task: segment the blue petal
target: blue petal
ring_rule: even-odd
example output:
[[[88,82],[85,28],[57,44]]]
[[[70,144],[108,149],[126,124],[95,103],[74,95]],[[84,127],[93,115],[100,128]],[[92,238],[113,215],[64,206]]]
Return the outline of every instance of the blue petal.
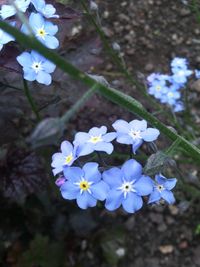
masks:
[[[87,209],[88,207],[92,207],[96,206],[97,202],[97,200],[92,197],[88,192],[83,192],[83,193],[78,195],[77,198],[77,205],[82,209]]]
[[[78,167],[65,167],[63,172],[66,179],[71,181],[74,182],[79,182],[84,175],[84,173],[82,169]]]
[[[161,199],[161,195],[159,191],[155,189],[154,190],[151,194],[148,201],[148,204],[159,201]]]
[[[50,73],[54,72],[54,71],[56,67],[56,65],[51,62],[47,60],[42,64],[42,66],[45,72]]]
[[[147,124],[146,120],[134,120],[129,123],[131,129],[138,131],[145,131],[147,128]]]
[[[103,172],[102,177],[105,182],[112,188],[116,188],[120,187],[123,181],[122,178],[123,180],[123,175],[122,171],[118,168],[116,167],[114,167],[110,169]]]
[[[116,138],[117,134],[118,133],[112,132],[110,133],[105,134],[102,138],[103,138],[103,141],[107,142],[111,142],[112,141]]]
[[[75,136],[75,138],[74,143],[78,144],[82,144],[87,142],[90,138],[89,134],[84,132],[78,132]]]
[[[55,49],[58,48],[59,44],[59,42],[57,38],[53,36],[46,36],[45,39],[45,43],[47,47],[51,49]]]
[[[47,60],[41,55],[37,52],[33,50],[31,52],[32,61],[38,62],[42,62]]]
[[[29,81],[34,81],[35,80],[37,75],[33,70],[30,69],[27,71],[24,70],[24,79],[28,80]]]
[[[105,126],[101,126],[100,128],[96,127],[91,128],[89,132],[90,137],[91,136],[95,136],[104,135],[107,131],[107,127]]]
[[[2,7],[0,11],[0,15],[4,21],[6,18],[8,18],[16,14],[16,11],[14,7],[10,5],[2,5]]]
[[[61,149],[62,153],[66,156],[70,155],[73,151],[73,147],[71,143],[67,141],[63,141],[61,144]]]
[[[112,124],[113,128],[118,132],[123,133],[127,133],[131,130],[130,129],[129,123],[124,120],[117,120],[116,122]]]
[[[110,190],[106,199],[105,205],[106,209],[109,209],[107,210],[112,211],[118,209],[121,205],[123,199],[123,195],[121,191],[119,190],[112,189],[114,190]]]
[[[167,180],[167,178],[166,178],[160,174],[159,174],[155,176],[155,180],[158,184],[163,185]]]
[[[117,136],[117,139],[116,140],[118,143],[125,144],[129,145],[133,143],[133,139],[127,134],[123,134],[119,133]]]
[[[94,145],[94,150],[99,151],[103,151],[107,153],[107,154],[111,154],[112,153],[114,148],[112,144],[110,143],[102,142],[100,142]]]
[[[162,191],[161,192],[161,197],[169,203],[169,204],[173,204],[175,201],[175,200],[174,196],[172,192],[168,190],[164,190]]]
[[[136,150],[143,144],[143,140],[141,139],[135,139],[133,142],[132,146],[132,150],[134,154],[136,154]]]
[[[122,169],[122,171],[124,175],[124,176],[128,182],[129,181],[136,180],[141,177],[142,173],[142,167],[136,160],[132,159],[131,159],[127,161],[123,164]]]
[[[143,205],[143,201],[141,197],[134,193],[128,193],[126,198],[122,200],[122,205],[125,211],[130,212],[128,213],[133,213],[138,210],[141,209],[142,205]]]
[[[63,166],[64,158],[63,154],[61,153],[55,153],[54,155],[53,153],[51,166],[54,167],[61,166],[59,165]]]
[[[99,182],[101,178],[101,174],[98,169],[98,163],[92,162],[88,162],[90,163],[86,163],[83,167],[84,168],[82,168],[85,174],[84,176],[86,179],[87,180],[95,183]]]
[[[93,185],[91,185],[91,188],[92,196],[97,199],[103,201],[105,200],[108,194],[109,188],[109,186],[103,181],[101,181]]]
[[[66,199],[71,200],[76,199],[80,192],[80,191],[79,187],[75,185],[70,181],[66,181],[60,188],[61,192],[63,198]]]
[[[143,175],[142,177],[137,180],[137,182],[133,185],[135,190],[136,190],[136,193],[141,196],[145,196],[150,194],[153,190],[153,182],[150,177],[146,176]]]
[[[27,52],[24,52],[20,55],[16,57],[18,58],[16,58],[20,65],[24,67],[25,66],[29,66],[29,67],[31,66],[33,62],[32,59],[31,54]]]
[[[52,23],[48,21],[46,22],[45,23],[45,31],[50,35],[55,35],[56,34],[58,30],[58,26],[53,24],[54,23]]]
[[[38,29],[44,26],[45,22],[45,21],[41,14],[37,13],[38,14],[34,13],[31,13],[30,17],[29,18],[29,23],[35,33],[37,30]]]
[[[63,171],[63,167],[61,166],[57,167],[52,170],[54,176],[55,176]]]
[[[51,75],[43,71],[41,71],[37,74],[36,79],[37,81],[42,84],[46,85],[50,85],[52,81]]]
[[[141,137],[145,140],[143,141],[150,142],[151,142],[157,139],[160,133],[159,130],[158,130],[154,128],[147,128],[147,130],[145,130],[145,131],[141,133]]]
[[[77,148],[77,155],[80,156],[84,156],[89,154],[93,152],[94,150],[94,145],[91,143],[87,143],[85,144],[79,145]]]
[[[164,187],[168,190],[172,190],[175,186],[177,182],[177,179],[175,178],[169,178],[171,179],[166,179],[168,180],[164,183]]]
[[[37,9],[41,9],[44,8],[45,4],[45,1],[43,0],[31,0],[32,3],[37,11],[39,10]]]
[[[60,18],[58,17],[60,16],[55,14],[56,10],[53,6],[54,5],[48,4],[41,10],[41,11],[43,15],[47,18]]]

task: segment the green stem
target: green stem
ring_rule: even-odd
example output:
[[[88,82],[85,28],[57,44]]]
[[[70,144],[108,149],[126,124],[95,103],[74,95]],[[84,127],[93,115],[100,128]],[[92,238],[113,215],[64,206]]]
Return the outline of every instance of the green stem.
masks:
[[[152,125],[157,128],[170,139],[174,141],[178,138],[180,138],[180,142],[179,146],[183,146],[182,147],[188,155],[199,162],[200,162],[200,150],[194,145],[189,142],[183,137],[179,135],[171,129],[165,125],[150,113],[146,111],[142,104],[133,98],[115,89],[107,87],[102,84],[97,82],[93,79],[72,65],[54,52],[48,49],[35,38],[29,37],[10,25],[4,21],[0,21],[0,28],[5,31],[14,36],[17,41],[21,44],[30,49],[35,50],[54,63],[58,67],[70,75],[74,78],[80,80],[90,87],[94,86],[96,84],[98,87],[98,91],[105,97],[115,103],[123,107],[131,112],[136,114],[146,120]]]
[[[84,104],[95,92],[96,90],[97,92],[97,86],[96,84],[90,88],[75,104],[71,107],[69,111],[64,114],[61,118],[61,121],[65,123],[67,123],[72,116],[74,116],[74,115]]]
[[[23,80],[24,88],[24,92],[32,109],[33,113],[34,112],[37,119],[39,122],[41,119],[35,103],[31,95],[28,85],[27,81],[24,79]]]

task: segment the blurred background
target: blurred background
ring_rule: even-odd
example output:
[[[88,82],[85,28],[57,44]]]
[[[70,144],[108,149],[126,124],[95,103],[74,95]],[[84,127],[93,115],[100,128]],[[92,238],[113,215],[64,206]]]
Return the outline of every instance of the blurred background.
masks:
[[[58,123],[57,118],[63,115],[83,95],[87,88],[83,84],[72,79],[61,71],[57,69],[53,76],[52,86],[45,87],[36,83],[30,83],[31,92],[36,102],[43,120],[39,127],[22,91],[21,70],[15,60],[20,48],[12,43],[4,49],[0,58],[0,213],[0,266],[5,267],[114,267],[120,266],[133,267],[200,267],[200,196],[199,167],[190,157],[175,155],[176,165],[171,162],[168,167],[168,173],[173,177],[177,177],[179,181],[175,194],[177,201],[174,206],[161,205],[147,206],[135,214],[131,215],[119,210],[115,212],[107,212],[102,205],[85,211],[80,210],[74,202],[62,199],[51,170],[51,155],[59,150],[60,142],[64,140],[73,141],[74,135],[77,131],[88,131],[91,127],[105,125],[110,130],[113,122],[120,118],[130,121],[137,117],[99,95],[93,95],[63,126]],[[170,60],[176,56],[188,58],[191,68],[200,68],[200,11],[200,1],[177,0],[130,0],[124,1],[114,0],[96,1],[99,9],[99,19],[107,39],[111,44],[116,42],[121,46],[120,55],[126,63],[126,66],[136,79],[145,86],[146,77],[153,72],[168,73]],[[103,48],[103,45],[95,29],[88,20],[79,1],[52,1],[63,18],[54,21],[60,27],[58,36],[61,43],[58,53],[85,72],[104,76],[112,86],[139,100],[149,112],[153,112],[151,103],[143,97],[139,89],[128,83]],[[199,137],[200,113],[200,81],[189,84],[189,100],[192,106],[191,111],[195,134]],[[126,147],[121,146],[111,159],[105,159],[116,165],[122,164],[129,153]],[[166,148],[171,144],[162,134],[157,143],[159,150]],[[143,153],[139,156],[142,163],[146,163],[146,156],[152,153],[149,147],[143,145]],[[172,124],[165,112],[156,116],[167,125]],[[189,132],[194,131],[190,124],[184,121],[182,126]]]

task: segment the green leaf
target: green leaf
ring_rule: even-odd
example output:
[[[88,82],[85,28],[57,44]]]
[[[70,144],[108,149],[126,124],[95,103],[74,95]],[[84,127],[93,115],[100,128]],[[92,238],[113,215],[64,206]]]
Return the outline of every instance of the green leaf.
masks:
[[[86,84],[91,87],[98,84],[98,91],[107,98],[113,102],[123,107],[131,112],[136,114],[146,120],[152,125],[158,129],[169,138],[173,141],[180,139],[180,145],[190,157],[200,162],[200,150],[194,145],[189,142],[184,138],[176,133],[166,126],[150,113],[146,111],[144,107],[135,99],[119,91],[112,88],[107,87],[104,85],[97,82],[84,73],[79,70],[65,60],[54,52],[47,48],[37,40],[24,34],[4,21],[0,21],[0,28],[5,31],[14,36],[19,43],[23,46],[27,48],[33,49],[40,53],[55,64],[61,69],[76,79],[83,81]]]

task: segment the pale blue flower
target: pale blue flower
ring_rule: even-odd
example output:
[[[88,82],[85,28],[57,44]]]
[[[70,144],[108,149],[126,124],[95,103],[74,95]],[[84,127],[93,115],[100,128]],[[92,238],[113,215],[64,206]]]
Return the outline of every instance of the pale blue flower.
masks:
[[[55,14],[56,10],[52,4],[46,4],[44,0],[31,0],[31,2],[34,6],[37,12],[38,12],[44,16],[44,17],[49,18],[59,18],[59,15]]]
[[[48,21],[45,20],[41,14],[37,13],[31,13],[29,20],[30,27],[31,27],[35,36],[38,40],[49,48],[51,49],[55,49],[59,46],[59,42],[57,38],[53,36],[57,33],[58,29],[58,27],[52,23]],[[29,29],[25,26],[27,25],[23,25],[21,30],[25,33],[28,34],[29,34]]]
[[[172,178],[168,179],[162,175],[160,174],[158,175],[156,175],[155,180],[154,187],[153,191],[150,196],[149,199],[148,203],[158,202],[160,199],[164,199],[168,204],[172,204],[176,201],[175,200],[173,193],[171,191],[175,186],[177,182],[177,180],[176,178]]]
[[[82,209],[87,209],[88,207],[92,207],[96,206],[98,200],[102,201],[106,199],[109,190],[109,186],[101,179],[101,174],[98,169],[98,164],[93,162],[89,162],[84,165],[82,169],[78,167],[69,167],[64,170],[64,174],[67,180],[64,184],[60,187],[61,193],[64,199],[72,200],[76,199],[77,205]]]
[[[188,62],[186,58],[182,58],[176,57],[171,61],[171,68],[174,69],[179,69],[186,70],[188,67]]]
[[[79,147],[78,148],[78,155],[80,156],[87,155],[95,151],[102,151],[111,154],[113,150],[113,146],[111,143],[116,137],[116,133],[112,132],[113,133],[107,133],[107,127],[103,126],[100,127],[94,127],[90,129],[88,133],[84,132],[78,132],[75,136],[74,144]]]
[[[124,163],[121,169],[116,167],[112,168],[108,170],[104,171],[102,176],[104,181],[110,186],[110,190],[106,199],[105,205],[106,209],[112,211],[118,209],[122,205],[123,209],[129,213],[133,213],[140,209],[143,205],[143,201],[141,196],[145,196],[150,194],[153,189],[153,182],[149,176],[142,175],[142,167],[135,159],[131,159]]]
[[[2,5],[0,12],[0,16],[3,20],[12,16],[16,14],[17,12],[17,11],[14,5]],[[19,10],[24,13],[27,9],[29,5],[31,0],[15,0],[14,3]]]
[[[165,84],[165,82],[161,81],[154,81],[150,87],[148,89],[149,94],[154,96],[155,98],[160,100],[161,98],[162,100],[162,96],[167,93],[168,89],[168,88]]]
[[[135,153],[138,148],[142,145],[143,141],[150,142],[155,141],[158,137],[160,133],[158,129],[152,128],[147,128],[147,122],[144,120],[134,120],[130,122],[129,123],[124,120],[117,120],[116,122],[112,124],[113,128],[116,130],[117,134],[117,142],[123,144],[132,145],[132,149],[134,153]]]
[[[2,50],[3,46],[4,45],[10,42],[15,40],[15,38],[7,33],[0,29],[0,51]],[[9,23],[13,26],[15,26],[16,23],[14,22]]]
[[[184,85],[187,81],[189,76],[191,76],[193,72],[190,70],[186,69],[172,68],[173,75],[172,76],[173,81],[178,84]]]
[[[63,172],[65,167],[71,166],[77,158],[76,147],[74,147],[71,143],[67,141],[63,141],[61,144],[61,152],[60,152],[53,154],[52,158],[52,162],[51,165],[54,169],[53,170],[53,174],[56,175],[59,173]]]
[[[23,67],[24,75],[24,79],[29,80],[27,81],[32,81],[36,80],[38,82],[42,84],[49,85],[51,84],[52,80],[50,73],[54,72],[56,66],[51,62],[36,52],[35,51],[31,51],[31,53],[25,52],[23,52],[19,57],[18,55],[17,60],[22,67]]]
[[[195,70],[195,77],[198,79],[200,79],[200,70]]]

